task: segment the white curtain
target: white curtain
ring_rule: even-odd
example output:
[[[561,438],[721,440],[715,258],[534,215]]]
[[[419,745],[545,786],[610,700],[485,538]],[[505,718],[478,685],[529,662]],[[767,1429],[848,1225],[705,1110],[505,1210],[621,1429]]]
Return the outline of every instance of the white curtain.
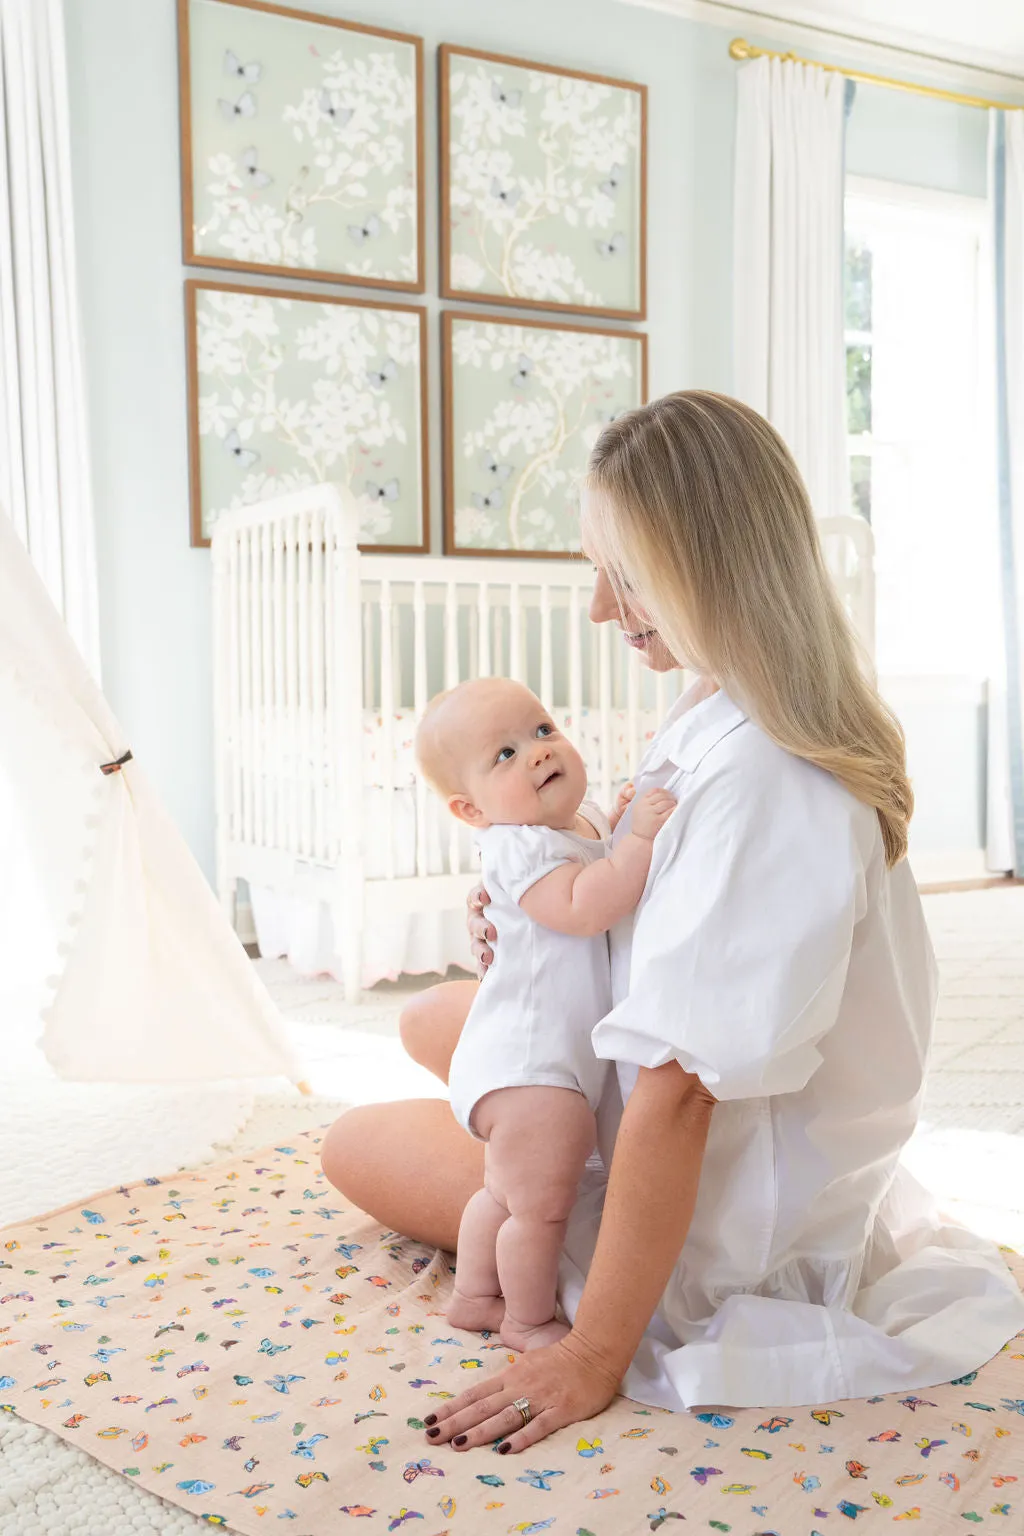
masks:
[[[1019,877],[1024,875],[1024,111],[992,112],[990,120],[990,187],[993,218],[999,501],[1005,671],[990,696],[988,859],[990,867],[1011,869]]]
[[[763,57],[739,69],[734,196],[734,393],[769,419],[786,441],[804,477],[817,517],[846,516],[850,511],[846,436],[845,357],[843,318],[843,212],[845,124],[848,83],[843,77],[812,67]]]
[[[21,1042],[42,1005],[42,1050],[60,1077],[82,1081],[171,1083],[286,1076],[297,1082],[301,1074],[287,1042],[279,1015],[186,846],[134,760],[107,774],[100,769],[122,757],[129,745],[54,607],[10,521],[0,512],[0,788],[14,831],[17,884],[7,865],[0,895],[12,898],[0,911],[0,1027]]]
[[[61,0],[0,0],[0,118],[4,135],[0,150],[0,505],[6,509],[94,676],[100,675],[94,541],[79,332],[71,190],[69,117]]]

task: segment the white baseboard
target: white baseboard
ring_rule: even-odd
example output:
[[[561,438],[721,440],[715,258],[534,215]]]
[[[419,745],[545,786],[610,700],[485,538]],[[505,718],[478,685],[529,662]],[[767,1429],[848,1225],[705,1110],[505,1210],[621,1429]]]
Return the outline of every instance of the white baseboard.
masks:
[[[993,872],[987,867],[985,850],[981,848],[944,850],[915,850],[911,846],[910,863],[918,885],[948,884],[980,880],[993,877]]]

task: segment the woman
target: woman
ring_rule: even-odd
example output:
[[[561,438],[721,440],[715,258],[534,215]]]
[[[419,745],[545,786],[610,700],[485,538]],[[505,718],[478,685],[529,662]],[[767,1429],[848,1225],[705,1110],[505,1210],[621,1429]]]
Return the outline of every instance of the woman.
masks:
[[[911,803],[901,730],[859,668],[850,628],[825,570],[807,494],[785,445],[758,414],[723,396],[691,391],[666,397],[611,424],[598,440],[583,501],[583,546],[597,568],[591,620],[616,623],[653,671],[692,667],[701,680],[672,710],[639,767],[636,790],[667,786],[679,807],[658,838],[646,893],[633,919],[611,935],[614,1010],[593,1031],[596,1054],[617,1062],[599,1117],[602,1169],[587,1176],[567,1236],[560,1294],[572,1331],[466,1392],[426,1420],[431,1441],[516,1451],[604,1408],[617,1391],[659,1406],[802,1404],[926,1387],[981,1366],[1024,1324],[1024,1300],[992,1244],[934,1223],[920,1192],[896,1164],[918,1116],[935,1001],[935,969],[917,890],[905,859]],[[481,1152],[439,1100],[355,1109],[336,1123],[325,1142],[324,1170],[344,1193],[391,1228],[453,1250],[463,1205],[482,1182]],[[410,1006],[402,1027],[409,1052],[443,1078],[476,984],[463,981]]]

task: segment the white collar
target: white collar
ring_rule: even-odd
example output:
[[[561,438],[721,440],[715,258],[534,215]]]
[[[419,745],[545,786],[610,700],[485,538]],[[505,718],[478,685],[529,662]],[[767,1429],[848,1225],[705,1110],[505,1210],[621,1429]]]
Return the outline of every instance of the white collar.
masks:
[[[699,680],[676,701],[640,763],[637,774],[653,772],[670,761],[685,772],[693,772],[710,749],[748,718],[745,713],[721,688],[708,697],[695,701],[694,697],[705,684]]]

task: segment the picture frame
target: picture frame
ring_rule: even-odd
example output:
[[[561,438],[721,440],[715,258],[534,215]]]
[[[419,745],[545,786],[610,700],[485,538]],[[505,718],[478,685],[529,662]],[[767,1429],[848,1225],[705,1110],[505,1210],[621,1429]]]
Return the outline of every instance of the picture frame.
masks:
[[[178,0],[178,23],[183,252],[184,264],[415,293],[425,292],[425,227],[423,39],[261,0]]]
[[[442,315],[444,554],[545,559],[572,559],[580,550],[573,528],[578,506],[577,485],[603,424],[647,400],[647,337],[644,332],[466,310],[445,310]]]
[[[338,481],[348,484],[362,507],[365,534],[360,549],[416,554],[430,550],[426,309],[422,306],[379,299],[190,279],[185,284],[191,544],[207,548],[215,518],[225,511],[314,483]]]
[[[441,294],[443,298],[625,320],[646,319],[647,176],[647,87],[642,84],[445,43],[439,49]]]

